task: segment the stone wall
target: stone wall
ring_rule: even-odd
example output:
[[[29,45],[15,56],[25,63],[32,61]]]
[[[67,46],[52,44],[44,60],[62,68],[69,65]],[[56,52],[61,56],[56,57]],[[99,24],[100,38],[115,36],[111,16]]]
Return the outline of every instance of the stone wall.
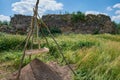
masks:
[[[70,32],[81,33],[88,33],[92,34],[97,33],[114,33],[115,31],[115,26],[112,22],[109,16],[104,15],[100,14],[98,15],[94,15],[90,14],[85,16],[85,21],[81,20],[80,20],[77,22],[72,22],[71,17],[72,19],[72,15],[70,14],[66,14],[68,15],[46,15],[42,17],[42,18],[47,25],[51,27],[54,26],[59,28],[63,31],[61,32],[66,32],[66,33]]]
[[[44,15],[42,18],[45,23],[50,27],[56,27],[60,29],[63,33],[68,33],[72,32],[77,33],[81,33],[85,34],[88,33],[92,34],[99,33],[114,33],[115,31],[115,26],[112,22],[109,16],[104,15],[100,14],[98,15],[94,15],[90,14],[85,16],[85,21],[79,20],[78,22],[74,22],[71,20],[72,16],[72,14],[66,14],[62,15],[58,14],[52,14],[50,15]],[[17,32],[21,31],[19,32],[26,32],[28,27],[30,26],[31,16],[17,15],[15,15],[15,16],[11,18],[11,23],[15,31]]]
[[[17,14],[18,15],[14,15],[14,17],[11,17],[11,21],[10,22],[15,32],[16,33],[25,34],[26,33],[28,28],[30,27],[31,17],[32,16],[28,16]]]

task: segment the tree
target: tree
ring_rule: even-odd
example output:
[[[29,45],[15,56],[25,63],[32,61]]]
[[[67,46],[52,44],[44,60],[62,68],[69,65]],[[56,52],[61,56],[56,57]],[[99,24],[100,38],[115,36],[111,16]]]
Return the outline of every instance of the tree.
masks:
[[[120,34],[120,22],[118,23],[117,23],[113,21],[113,23],[115,26],[117,32],[115,33]]]
[[[85,14],[79,11],[77,13],[73,12],[72,14],[72,18],[70,19],[74,22],[83,21],[85,21]]]
[[[2,21],[0,21],[0,26],[2,26]]]
[[[3,21],[3,25],[9,25],[9,22],[5,21]]]

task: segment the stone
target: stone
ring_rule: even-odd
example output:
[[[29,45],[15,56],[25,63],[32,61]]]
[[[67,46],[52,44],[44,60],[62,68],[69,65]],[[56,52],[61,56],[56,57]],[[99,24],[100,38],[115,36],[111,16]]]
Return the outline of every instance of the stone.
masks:
[[[42,20],[46,23],[48,27],[56,27],[62,31],[62,33],[80,33],[87,34],[102,33],[113,33],[117,32],[115,30],[115,26],[111,20],[110,17],[102,14],[95,15],[91,14],[85,15],[85,19],[84,21],[80,20],[77,22],[72,22],[71,17],[72,19],[72,14],[48,14],[50,15],[46,15],[42,16]],[[12,17],[10,23],[11,21],[11,24],[16,32],[19,32],[17,33],[21,32],[25,34],[26,33],[28,28],[30,27],[31,17],[32,16],[18,15],[14,15],[16,16]]]
[[[29,64],[22,68],[19,80],[63,80],[59,74],[55,71],[54,70],[54,69],[49,66],[41,61],[42,60],[35,59],[33,60],[29,63]],[[6,79],[9,80],[15,80],[15,78],[17,74],[16,74],[11,77],[12,78]]]

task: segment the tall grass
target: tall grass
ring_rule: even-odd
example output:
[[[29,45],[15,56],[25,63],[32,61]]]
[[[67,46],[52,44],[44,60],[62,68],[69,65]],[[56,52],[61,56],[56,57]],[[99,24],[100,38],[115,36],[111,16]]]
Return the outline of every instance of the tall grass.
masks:
[[[63,51],[65,57],[70,64],[74,64],[76,66],[75,69],[77,76],[74,76],[74,80],[120,80],[120,40],[120,36],[118,35],[103,34],[99,35],[94,35],[71,34],[67,35],[59,35],[55,36],[55,38],[60,46],[62,51]],[[22,50],[18,51],[11,50],[11,47],[5,47],[7,49],[3,49],[2,48],[3,52],[0,52],[0,61],[1,63],[10,62],[12,66],[16,68],[18,67],[20,58],[22,54]],[[38,57],[45,62],[53,60],[58,61],[65,65],[65,64],[62,60],[62,58],[58,51],[57,47],[53,40],[49,37],[47,37],[49,44],[50,52],[46,54],[42,55],[42,57]],[[6,42],[8,41],[11,42],[15,42],[16,40],[21,42],[23,40],[24,36],[20,36],[14,37],[14,35],[4,35],[8,37],[4,37],[5,38],[7,39]],[[4,40],[2,37],[4,36],[0,36],[0,41],[0,46],[4,46],[2,44],[4,43],[1,43],[5,41]],[[45,44],[43,39],[41,39],[41,42],[43,42],[41,45],[43,48],[44,46],[49,47]],[[26,65],[29,61],[27,57],[25,59],[24,65]],[[8,49],[9,48],[10,48],[11,51],[4,51]],[[14,48],[17,45],[13,45]],[[33,59],[35,57],[34,55]],[[8,40],[11,39],[10,41]],[[20,43],[15,43],[18,44]],[[13,37],[15,38],[12,38]]]
[[[25,41],[25,36],[15,35],[9,35],[2,33],[0,33],[0,51],[12,50],[16,49],[16,47],[20,44],[21,44],[20,46],[18,49],[21,50],[23,49],[25,43],[24,39]],[[20,43],[22,43],[24,44],[22,44]],[[30,42],[29,43],[30,45]]]

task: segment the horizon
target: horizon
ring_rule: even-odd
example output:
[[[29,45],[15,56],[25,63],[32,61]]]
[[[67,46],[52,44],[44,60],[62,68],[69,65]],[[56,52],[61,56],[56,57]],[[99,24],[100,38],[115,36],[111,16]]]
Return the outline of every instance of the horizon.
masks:
[[[92,1],[86,0],[81,0],[71,1],[71,0],[68,2],[69,1],[59,0],[40,0],[39,8],[38,12],[40,15],[40,16],[48,14],[61,14],[59,13],[65,14],[63,13],[68,12],[70,13],[80,11],[86,14],[104,14],[108,16],[110,16],[111,20],[116,22],[119,23],[120,23],[120,2],[117,0],[113,0],[115,1],[111,0],[107,1],[103,0],[96,0]],[[0,21],[10,21],[10,16],[14,16],[12,15],[16,14],[28,15],[32,16],[32,10],[36,2],[36,0],[11,0],[7,1],[3,0],[0,0],[0,3],[2,3],[0,7]]]

